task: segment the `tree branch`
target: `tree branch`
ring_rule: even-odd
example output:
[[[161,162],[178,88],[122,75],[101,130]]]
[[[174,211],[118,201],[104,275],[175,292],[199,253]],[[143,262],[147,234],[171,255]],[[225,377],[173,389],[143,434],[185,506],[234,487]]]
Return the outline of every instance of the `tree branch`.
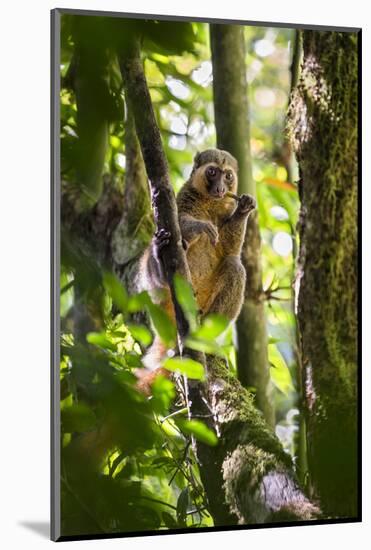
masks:
[[[174,305],[179,339],[181,345],[188,333],[188,323],[176,299],[173,282],[175,273],[182,275],[186,280],[191,281],[190,275],[184,251],[182,246],[181,237],[177,216],[177,207],[175,197],[170,183],[167,163],[162,144],[160,132],[157,125],[149,92],[144,73],[140,55],[139,40],[134,37],[120,59],[120,67],[123,79],[126,96],[133,113],[137,132],[148,176],[150,183],[155,222],[158,229],[164,229],[170,233],[169,245],[163,251],[162,258]]]

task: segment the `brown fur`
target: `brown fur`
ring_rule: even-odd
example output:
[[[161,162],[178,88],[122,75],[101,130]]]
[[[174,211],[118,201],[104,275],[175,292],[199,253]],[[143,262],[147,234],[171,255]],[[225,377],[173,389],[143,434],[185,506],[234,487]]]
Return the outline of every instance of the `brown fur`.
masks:
[[[227,152],[216,149],[212,149],[196,155],[191,176],[181,189],[177,197],[179,223],[186,250],[186,254],[196,298],[203,316],[209,313],[219,313],[225,315],[231,321],[237,318],[243,301],[245,282],[245,270],[241,263],[240,256],[245,233],[247,216],[255,206],[254,199],[247,195],[242,196],[237,204],[235,199],[225,196],[225,192],[237,193],[238,183],[238,170],[237,161]],[[174,317],[170,293],[163,276],[157,246],[159,242],[155,240],[145,254],[142,260],[144,287],[151,292],[152,298]],[[157,336],[145,361],[146,366],[153,369],[159,366],[152,363],[151,357],[158,356],[156,350],[160,344]]]

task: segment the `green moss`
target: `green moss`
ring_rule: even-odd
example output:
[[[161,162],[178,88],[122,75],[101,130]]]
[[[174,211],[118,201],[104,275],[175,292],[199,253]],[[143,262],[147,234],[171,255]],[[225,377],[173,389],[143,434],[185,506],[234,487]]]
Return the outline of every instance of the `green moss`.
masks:
[[[291,103],[289,129],[299,162],[301,178],[299,188],[302,210],[300,228],[300,247],[299,268],[302,273],[298,315],[303,347],[304,386],[312,388],[307,395],[309,462],[313,482],[329,512],[341,515],[354,511],[356,488],[356,407],[357,333],[357,195],[358,191],[357,170],[357,99],[358,95],[357,38],[356,33],[305,31],[303,35],[304,58],[301,77]]]
[[[218,421],[222,437],[223,444],[228,448],[231,442],[235,445],[237,440],[242,444],[252,444],[258,449],[274,454],[276,459],[287,465],[291,466],[291,459],[284,451],[280,442],[265,420],[262,414],[254,404],[254,396],[241,386],[240,382],[229,372],[224,361],[218,357],[208,358],[208,376],[209,398],[211,403],[217,404]],[[221,387],[225,383],[225,391],[215,391],[215,387]]]

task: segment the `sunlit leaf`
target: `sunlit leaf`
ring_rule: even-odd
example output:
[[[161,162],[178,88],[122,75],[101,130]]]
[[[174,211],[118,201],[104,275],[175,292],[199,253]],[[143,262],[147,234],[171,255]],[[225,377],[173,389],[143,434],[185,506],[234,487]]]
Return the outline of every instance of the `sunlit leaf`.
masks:
[[[187,420],[183,419],[179,419],[175,421],[182,431],[184,433],[188,435],[192,435],[201,442],[211,446],[216,446],[218,443],[218,439],[216,433],[207,426],[200,420],[195,419]]]
[[[205,376],[204,368],[202,364],[192,359],[188,358],[174,357],[176,358],[169,358],[164,361],[163,366],[167,369],[174,372],[178,372],[186,376],[191,379],[204,380]]]
[[[148,328],[143,325],[128,324],[127,326],[135,340],[139,341],[140,342],[145,346],[147,346],[151,344],[152,340],[152,335]]]
[[[192,286],[181,276],[177,272],[174,277],[174,282],[176,297],[186,316],[190,324],[191,328],[195,327],[197,322],[198,306],[194,294]]]
[[[290,391],[293,391],[294,389],[291,376],[290,371],[282,355],[275,344],[270,344],[268,347],[268,354],[269,362],[271,366],[270,371],[270,375],[273,383],[280,391],[286,395],[288,395]]]
[[[155,304],[151,303],[147,305],[147,307],[153,324],[162,341],[169,347],[175,346],[176,336],[176,329],[175,325],[165,311]]]
[[[209,354],[217,355],[225,358],[225,352],[224,348],[215,342],[214,341],[198,339],[191,336],[187,338],[185,343],[187,347],[191,349]]]
[[[105,333],[104,333],[91,332],[87,334],[86,339],[89,343],[98,346],[102,348],[111,350],[112,351],[116,351],[116,345],[110,340],[108,338]]]
[[[140,293],[133,295],[129,297],[128,304],[127,308],[130,313],[135,313],[144,309],[149,302],[149,297],[147,292],[145,291],[140,292]]]
[[[192,336],[196,338],[205,340],[209,340],[213,341],[224,332],[227,328],[229,323],[228,319],[224,316],[219,314],[209,314],[203,321],[201,326],[197,330],[193,332]]]
[[[105,272],[103,276],[103,283],[106,290],[111,297],[116,307],[120,309],[122,313],[126,313],[128,302],[128,296],[125,288],[119,280],[114,274],[109,272]]]

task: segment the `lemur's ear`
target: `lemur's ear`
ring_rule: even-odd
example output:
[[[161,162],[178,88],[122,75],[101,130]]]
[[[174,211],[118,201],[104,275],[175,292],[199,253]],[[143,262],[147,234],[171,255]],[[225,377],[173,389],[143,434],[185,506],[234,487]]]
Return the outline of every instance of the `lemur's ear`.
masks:
[[[197,152],[194,158],[194,166],[197,167],[198,167],[201,155],[201,153],[199,152]]]

